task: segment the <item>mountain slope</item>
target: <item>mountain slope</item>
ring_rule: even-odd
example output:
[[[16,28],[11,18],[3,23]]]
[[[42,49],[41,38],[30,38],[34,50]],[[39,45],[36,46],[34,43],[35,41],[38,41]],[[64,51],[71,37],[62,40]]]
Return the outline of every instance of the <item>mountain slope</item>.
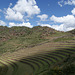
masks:
[[[69,32],[75,35],[75,29],[70,31]]]
[[[72,34],[68,32],[68,33],[57,31],[51,28],[47,27],[36,26],[32,28],[24,27],[10,27],[12,28],[4,27],[0,26],[0,54],[2,54],[6,52],[13,52],[18,50],[27,48],[32,47],[38,45],[40,45],[41,42],[43,45],[43,41],[44,43],[50,41],[57,42],[65,40],[71,40],[75,38],[71,35],[74,35]],[[66,37],[67,36],[69,37]]]

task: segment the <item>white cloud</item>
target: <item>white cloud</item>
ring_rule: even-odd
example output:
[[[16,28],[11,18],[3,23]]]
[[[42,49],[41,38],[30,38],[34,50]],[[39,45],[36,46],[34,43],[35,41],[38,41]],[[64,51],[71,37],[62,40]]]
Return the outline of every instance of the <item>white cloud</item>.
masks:
[[[75,0],[68,0],[63,2],[65,3],[63,4],[68,5],[75,5]]]
[[[75,17],[73,15],[69,15],[61,17],[57,17],[53,15],[52,16],[51,18],[50,16],[50,20],[55,21],[53,22],[64,23],[69,23],[74,24],[75,22]]]
[[[0,20],[0,26],[6,26],[7,25],[4,21]]]
[[[31,28],[33,27],[29,22],[25,23],[25,22],[19,24],[19,23],[10,22],[9,25],[9,27],[16,26],[23,26]]]
[[[29,21],[29,19],[26,19],[26,21]]]
[[[56,26],[57,27],[53,26],[54,27],[59,29],[57,30],[61,29],[59,30],[67,31],[73,29],[75,29],[75,17],[73,15],[69,15],[61,17],[57,17],[53,15],[54,16],[50,17],[50,21],[51,20],[55,22],[61,24]]]
[[[56,25],[44,24],[38,24],[43,27],[46,26],[54,29],[60,31],[69,31],[75,29],[75,27],[73,28],[74,27],[69,27],[67,28],[63,25],[65,24]]]
[[[75,27],[68,27],[66,28],[64,24],[59,24],[61,25],[52,25],[51,29],[52,28],[53,28],[59,31],[66,31],[64,32],[69,31],[75,29]]]
[[[64,17],[57,17],[53,15],[50,17],[50,21],[51,19],[52,21],[62,23],[64,19],[62,18]]]
[[[39,14],[40,12],[40,10],[36,4],[36,1],[34,0],[18,0],[17,4],[13,7],[14,10],[19,12],[22,13],[27,13],[29,17],[30,16],[35,14]]]
[[[38,25],[43,26],[41,27],[48,26],[46,27],[50,27],[52,26],[48,24],[44,24],[38,23]]]
[[[69,15],[61,17],[57,17],[53,15],[54,16],[50,17],[50,21],[51,20],[58,23],[63,23],[69,26],[75,26],[75,17],[73,15]]]
[[[58,2],[58,6],[59,4],[61,8],[63,5],[61,4],[65,1],[63,0],[62,0]]]
[[[52,27],[50,27],[59,31],[65,31],[64,24],[59,24],[61,25],[52,25]],[[67,30],[66,29],[66,31],[67,31]]]
[[[8,7],[5,18],[9,20],[21,21],[25,20],[23,18],[23,15],[19,12],[15,12],[13,9],[9,8]]]
[[[59,4],[61,8],[62,6],[62,5],[59,1],[58,4],[58,6]]]
[[[60,31],[64,31],[64,27],[63,24],[59,25],[55,25],[45,24],[40,24],[39,22],[39,25],[43,27],[46,26],[54,29]]]
[[[40,21],[46,21],[46,20],[48,17],[48,15],[44,14],[36,16],[42,20]]]
[[[12,5],[12,3],[10,3],[9,6],[10,8]]]
[[[58,6],[59,4],[61,8],[63,5],[75,5],[75,0],[68,0],[64,1],[66,0],[62,0],[58,2]]]
[[[24,17],[27,17],[25,16],[30,17],[33,15],[41,13],[40,12],[40,8],[38,8],[38,7],[35,0],[18,0],[18,1],[15,5],[14,7],[10,8],[11,4],[12,5],[11,3],[6,11],[6,15],[5,18],[9,20],[16,20],[23,21],[24,19]]]
[[[75,27],[73,28],[74,27],[71,27],[67,28],[67,32],[68,31],[75,29]]]
[[[74,16],[75,14],[75,7],[71,12]]]
[[[2,12],[1,8],[0,11],[1,12]]]

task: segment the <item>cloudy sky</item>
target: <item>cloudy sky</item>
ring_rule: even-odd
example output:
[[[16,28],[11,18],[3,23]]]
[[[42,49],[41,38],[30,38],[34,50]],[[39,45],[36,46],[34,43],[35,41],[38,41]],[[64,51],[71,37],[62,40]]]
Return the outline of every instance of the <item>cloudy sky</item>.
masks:
[[[68,31],[74,29],[75,29],[75,0],[0,0],[0,26],[6,26],[10,27],[15,26],[24,26],[32,28],[34,26],[39,26],[37,25],[43,26],[47,26],[55,29],[61,31]]]

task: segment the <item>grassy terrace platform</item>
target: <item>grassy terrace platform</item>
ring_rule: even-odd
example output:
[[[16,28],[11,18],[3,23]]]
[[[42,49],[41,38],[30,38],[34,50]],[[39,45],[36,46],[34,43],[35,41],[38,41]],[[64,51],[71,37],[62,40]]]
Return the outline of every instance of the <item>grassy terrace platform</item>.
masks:
[[[35,55],[30,57],[30,56],[26,58],[24,56],[22,59],[18,60],[14,59],[16,60],[12,59],[6,59],[8,60],[4,59],[6,60],[2,59],[0,61],[0,75],[40,75],[45,71],[52,67],[56,64],[60,62],[62,62],[70,55],[71,55],[75,54],[75,47],[72,47],[68,48],[61,48],[63,49],[60,48],[59,50],[53,51],[47,53],[47,52],[44,54],[40,54],[35,56]]]

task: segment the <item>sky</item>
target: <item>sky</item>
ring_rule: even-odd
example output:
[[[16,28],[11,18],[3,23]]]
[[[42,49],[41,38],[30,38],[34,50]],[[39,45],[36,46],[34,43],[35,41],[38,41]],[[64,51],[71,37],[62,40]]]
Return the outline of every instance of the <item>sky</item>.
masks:
[[[35,26],[47,26],[59,31],[69,31],[73,29],[75,29],[75,0],[0,0],[0,26],[6,26],[10,27],[17,26],[25,26],[31,28]]]

